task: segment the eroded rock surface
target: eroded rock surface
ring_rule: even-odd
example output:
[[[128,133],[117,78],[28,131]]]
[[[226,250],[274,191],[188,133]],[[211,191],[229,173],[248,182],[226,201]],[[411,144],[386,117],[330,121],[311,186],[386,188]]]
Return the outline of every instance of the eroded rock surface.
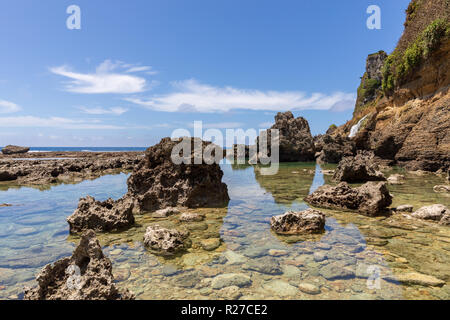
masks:
[[[17,154],[23,154],[28,152],[30,148],[29,147],[25,147],[10,145],[8,145],[2,149],[2,153],[6,155]]]
[[[25,159],[17,160],[12,156],[0,155],[0,181],[12,181],[19,185],[37,185],[41,186],[46,184],[72,182],[80,182],[86,179],[94,179],[106,174],[131,171],[139,162],[142,158],[141,154],[137,152],[98,153],[80,152],[49,152],[47,153],[25,154],[20,156]]]
[[[304,199],[304,200],[314,206],[326,208],[337,209],[356,210],[361,213],[371,216],[383,214],[388,206],[392,204],[392,196],[390,195],[385,182],[368,182],[361,186],[356,188],[352,188],[345,182],[343,182],[334,187],[327,185],[321,186],[314,192]]]
[[[319,233],[324,231],[325,221],[325,214],[317,210],[309,209],[304,211],[298,212],[289,211],[282,215],[272,217],[270,221],[271,227],[276,233],[281,234],[292,234],[315,233]]]
[[[127,197],[134,199],[137,211],[153,211],[169,207],[220,207],[226,205],[229,200],[227,186],[221,181],[223,173],[218,164],[207,164],[204,157],[198,164],[194,163],[195,158],[199,156],[195,151],[194,144],[199,144],[202,154],[217,154],[220,159],[223,155],[223,150],[208,142],[204,142],[197,138],[188,138],[181,140],[172,140],[168,138],[163,138],[160,143],[147,149],[145,157],[134,170],[128,181],[128,190]],[[170,157],[174,147],[179,152],[182,146],[186,147],[185,163],[175,164]],[[188,150],[189,145],[191,150]]]
[[[271,144],[271,129],[279,129],[279,162],[315,161],[315,148],[314,143],[307,120],[302,117],[294,118],[293,113],[289,111],[284,113],[279,112],[275,118],[275,123],[271,128],[267,130],[267,141],[269,146],[268,149],[270,152]]]
[[[377,181],[381,181],[386,180],[382,172],[379,171],[379,167],[373,160],[373,154],[369,152],[360,152],[354,157],[347,157],[343,159],[339,163],[337,168],[334,174],[333,179],[337,181],[343,181],[352,183],[356,182]]]
[[[181,251],[185,250],[188,245],[187,241],[186,241],[190,233],[186,231],[181,231],[174,229],[167,229],[155,224],[147,227],[146,232],[144,236],[144,245],[149,249],[155,253],[168,256],[173,255]]]
[[[38,287],[32,289],[25,288],[24,300],[127,300],[134,299],[134,295],[128,291],[120,291],[113,282],[114,278],[112,272],[112,267],[111,262],[103,253],[100,245],[93,230],[89,230],[83,233],[80,243],[75,250],[72,256],[57,261],[53,264],[45,266],[37,277]]]
[[[450,225],[450,210],[445,206],[441,204],[434,204],[436,205],[425,206],[412,213],[411,216],[412,216],[419,219],[436,221],[443,225]]]
[[[353,156],[355,153],[355,145],[353,141],[349,138],[338,135],[333,136],[329,134],[318,136],[315,137],[316,159],[318,163],[339,163],[344,157]]]
[[[120,199],[116,201],[111,199],[101,202],[90,196],[85,197],[87,198],[81,198],[79,202],[78,207],[72,215],[67,218],[67,220],[70,226],[70,232],[75,233],[90,229],[100,232],[116,231],[123,230],[132,226],[133,226],[135,221],[133,213],[133,202],[129,199]]]

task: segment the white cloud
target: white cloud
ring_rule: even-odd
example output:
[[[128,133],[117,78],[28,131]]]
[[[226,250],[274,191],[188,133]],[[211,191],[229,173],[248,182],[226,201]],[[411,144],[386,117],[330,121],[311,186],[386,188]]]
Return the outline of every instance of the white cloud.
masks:
[[[206,113],[215,112],[224,112],[236,109],[259,110],[270,111],[303,110],[329,110],[338,105],[341,110],[344,104],[353,106],[355,99],[355,95],[351,93],[336,92],[332,94],[314,93],[309,95],[300,91],[267,91],[240,89],[231,87],[216,87],[200,83],[195,80],[188,80],[174,83],[174,92],[164,95],[154,96],[146,100],[138,98],[126,98],[125,100],[132,102],[153,110],[171,112],[202,112]]]
[[[89,108],[82,106],[78,108],[84,113],[92,115],[103,115],[107,114],[112,115],[121,115],[127,112],[129,110],[128,109],[120,107],[114,107],[106,109],[101,107]]]
[[[21,107],[18,105],[14,103],[4,100],[0,100],[0,113],[4,113],[2,114],[9,113],[13,113],[21,110]]]
[[[106,60],[97,67],[95,73],[81,73],[72,71],[66,66],[62,66],[50,68],[50,71],[58,75],[60,75],[70,79],[69,83],[66,85],[65,89],[70,92],[92,94],[112,93],[123,94],[137,93],[145,91],[147,83],[146,79],[134,75],[126,74],[122,71],[116,70],[123,67],[123,62],[113,62],[110,60]]]
[[[242,128],[244,127],[244,123],[238,122],[219,122],[217,123],[202,123],[202,128],[207,129],[233,129]],[[188,127],[193,128],[194,126],[194,124],[193,123],[189,123]]]
[[[45,118],[33,116],[21,116],[19,117],[0,117],[0,127],[37,127],[48,128],[71,129],[81,129],[104,130],[111,130],[126,129],[125,127],[105,124],[103,124],[97,120],[85,121],[87,120],[79,120],[57,117],[53,117]]]

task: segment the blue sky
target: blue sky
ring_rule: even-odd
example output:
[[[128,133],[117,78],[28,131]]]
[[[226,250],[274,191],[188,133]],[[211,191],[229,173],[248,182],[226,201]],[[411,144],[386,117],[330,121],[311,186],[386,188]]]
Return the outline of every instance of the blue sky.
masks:
[[[379,50],[392,51],[401,35],[408,0],[348,0],[344,1],[256,0],[131,0],[127,1],[89,0],[50,0],[42,1],[8,0],[0,3],[0,145],[15,144],[34,146],[148,146],[154,144],[177,128],[191,128],[193,120],[201,120],[207,128],[267,128],[278,111],[292,110],[295,116],[303,116],[309,121],[313,134],[323,133],[331,123],[342,124],[351,118],[357,88],[364,69],[367,55]],[[377,5],[381,8],[382,30],[369,30],[366,26],[368,5]],[[81,8],[81,30],[68,30],[66,8],[73,3]]]

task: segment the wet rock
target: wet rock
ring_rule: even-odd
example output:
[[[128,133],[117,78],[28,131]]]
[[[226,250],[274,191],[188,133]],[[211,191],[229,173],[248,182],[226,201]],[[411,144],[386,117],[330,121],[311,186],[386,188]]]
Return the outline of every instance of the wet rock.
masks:
[[[411,273],[406,273],[397,275],[397,276],[386,279],[387,280],[396,280],[401,283],[408,285],[413,285],[430,286],[439,287],[444,286],[446,282],[435,277],[428,275],[418,273],[414,272],[409,272]]]
[[[395,211],[398,212],[411,212],[413,211],[413,207],[412,205],[404,204],[406,205],[401,205],[395,208]]]
[[[252,281],[250,277],[244,274],[232,273],[228,274],[223,274],[219,275],[212,279],[211,286],[214,289],[221,289],[223,288],[232,286],[243,287],[251,285]]]
[[[405,177],[404,175],[396,174],[392,174],[394,175],[390,175],[387,179],[387,182],[391,185],[403,185],[404,183]]]
[[[172,276],[179,273],[179,272],[178,268],[174,265],[170,264],[166,265],[164,265],[161,271],[161,273],[165,276]]]
[[[294,118],[292,112],[288,111],[284,113],[279,112],[275,117],[275,123],[271,128],[266,131],[267,135],[268,148],[269,152],[271,148],[271,129],[279,129],[279,161],[281,162],[314,161],[315,157],[315,148],[314,143],[307,120],[301,117]],[[259,137],[257,141],[258,142],[261,137]]]
[[[208,239],[205,239],[200,242],[203,249],[207,251],[212,251],[218,248],[221,244],[221,242],[219,238],[212,238]]]
[[[445,206],[441,204],[437,204],[429,206],[425,206],[412,213],[411,216],[415,217],[415,218],[427,220],[440,221],[445,215],[449,215],[450,214],[450,210]]]
[[[448,213],[444,215],[443,216],[440,221],[439,224],[441,225],[450,226],[450,213]]]
[[[274,257],[278,257],[285,256],[289,254],[286,250],[272,249],[271,248],[268,252],[269,255]]]
[[[155,224],[147,227],[146,232],[144,236],[144,243],[145,247],[156,253],[169,256],[177,253],[186,249],[187,245],[186,240],[190,233],[172,229],[167,229]]]
[[[275,216],[270,219],[271,228],[278,234],[291,234],[314,233],[319,233],[324,231],[325,221],[325,214],[317,210],[309,209],[304,211],[298,212],[289,211],[284,214],[279,216]]]
[[[326,260],[327,260],[327,255],[325,253],[321,252],[315,252],[313,256],[314,260],[314,261],[319,262]]]
[[[227,260],[227,264],[233,265],[236,264],[242,264],[246,262],[247,260],[248,259],[244,256],[233,251],[229,250],[224,253],[224,256]]]
[[[203,141],[197,138],[188,138],[172,140],[168,138],[163,138],[160,143],[147,149],[145,157],[139,164],[128,179],[128,190],[127,197],[134,199],[137,211],[152,211],[168,207],[187,207],[191,208],[202,207],[220,207],[226,205],[229,200],[227,186],[221,182],[223,173],[217,163],[207,164],[212,158],[208,156],[200,158],[201,155],[216,154],[218,159],[223,157],[222,149],[208,142]],[[175,164],[172,160],[172,151],[182,157],[183,163]],[[195,150],[200,148],[201,154]]]
[[[353,278],[355,277],[355,273],[351,270],[341,263],[337,262],[333,262],[321,267],[319,272],[321,276],[328,280],[347,279]]]
[[[231,300],[235,300],[239,299],[242,295],[238,286],[228,286],[230,287],[226,287],[219,290],[217,294],[224,299]]]
[[[267,274],[274,275],[282,274],[282,269],[276,259],[268,257],[264,257],[262,258],[250,260],[242,266],[243,269],[248,270],[255,271],[261,273]]]
[[[322,135],[314,137],[316,152],[316,160],[319,164],[326,163],[339,163],[344,157],[353,156],[355,153],[355,145],[353,141],[349,138],[339,135],[333,136],[329,134]]]
[[[78,207],[72,215],[67,218],[70,228],[70,233],[75,233],[90,229],[100,232],[105,232],[123,230],[134,225],[135,220],[132,212],[133,208],[133,201],[120,199],[116,201],[111,199],[101,202],[95,200],[92,196],[88,196],[85,198],[81,198],[79,202]]]
[[[27,153],[30,149],[29,147],[25,147],[10,145],[8,145],[2,149],[2,153],[6,155],[17,154],[22,154]]]
[[[256,258],[264,256],[268,254],[268,250],[267,248],[257,247],[251,247],[243,251],[243,253],[244,255],[250,258]]]
[[[305,201],[314,206],[326,208],[352,210],[356,210],[361,213],[371,216],[383,214],[388,206],[392,204],[392,198],[387,187],[385,182],[368,182],[361,186],[356,188],[351,188],[346,182],[342,182],[335,187],[326,185],[320,187],[314,192],[304,199]]]
[[[134,299],[134,295],[128,291],[119,291],[113,282],[112,266],[110,261],[103,253],[93,230],[87,230],[82,236],[80,243],[73,253],[72,257],[64,258],[44,267],[37,277],[38,287],[32,289],[25,288],[24,300],[125,300]]]
[[[371,181],[381,181],[386,180],[382,172],[379,171],[379,167],[373,160],[374,155],[372,153],[364,151],[359,151],[355,157],[345,157],[338,165],[336,169],[334,174],[333,179],[337,181],[343,181],[351,183]]]
[[[0,171],[0,181],[12,181],[17,179],[17,174],[11,171],[1,170]]]
[[[450,193],[450,186],[448,185],[437,185],[433,187],[433,190],[438,193]]]
[[[158,210],[153,213],[152,212],[152,217],[159,218],[164,218],[168,217],[172,215],[175,215],[180,213],[180,211],[176,208],[169,207],[169,208],[162,209]]]
[[[180,287],[189,288],[191,288],[198,284],[202,279],[202,278],[199,273],[194,271],[195,272],[190,272],[183,274],[179,276],[175,279],[175,284]]]
[[[0,207],[11,207],[12,205],[11,204],[3,203],[4,204],[0,204]]]
[[[263,289],[271,292],[281,297],[295,296],[298,292],[297,288],[284,281],[280,280],[271,280],[263,285]]]
[[[180,216],[179,220],[182,222],[200,222],[204,220],[205,219],[205,215],[196,213],[184,213]]]
[[[320,288],[315,285],[308,283],[300,283],[298,286],[299,290],[305,293],[313,295],[320,294],[321,292]]]

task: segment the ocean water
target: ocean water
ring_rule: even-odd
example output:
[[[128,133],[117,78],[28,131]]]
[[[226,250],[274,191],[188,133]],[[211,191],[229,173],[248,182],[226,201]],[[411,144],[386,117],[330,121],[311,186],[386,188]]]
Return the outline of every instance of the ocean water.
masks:
[[[389,217],[370,218],[353,212],[322,210],[328,215],[324,234],[307,236],[278,236],[270,230],[269,218],[289,210],[303,210],[309,207],[302,199],[323,183],[333,183],[328,176],[322,174],[322,169],[334,169],[332,165],[321,167],[309,162],[281,164],[278,174],[271,176],[262,176],[258,166],[226,164],[222,165],[231,200],[226,208],[205,208],[186,211],[204,213],[207,219],[203,222],[181,223],[177,216],[161,219],[153,218],[148,214],[136,215],[136,226],[124,232],[98,235],[104,251],[113,263],[113,271],[118,287],[131,289],[139,299],[393,299],[450,299],[450,228],[431,223],[411,220],[400,214]],[[20,187],[9,184],[0,186],[0,203],[10,203],[12,207],[0,207],[0,299],[22,299],[23,286],[36,286],[35,277],[44,265],[71,254],[79,238],[69,234],[66,218],[76,209],[79,198],[89,194],[101,200],[111,197],[117,200],[127,191],[126,174],[117,174],[75,184],[64,184],[38,189]],[[408,203],[416,208],[435,203],[450,205],[448,194],[433,193],[433,185],[444,183],[444,178],[433,175],[417,176],[396,169],[386,173],[401,173],[406,175],[405,185],[389,186],[394,198],[393,206]],[[172,258],[165,258],[147,251],[142,243],[146,227],[154,223],[170,227],[190,230],[191,247],[185,252]],[[438,286],[401,280],[412,273],[432,276],[445,281]],[[233,281],[241,287],[229,287],[228,281]]]

